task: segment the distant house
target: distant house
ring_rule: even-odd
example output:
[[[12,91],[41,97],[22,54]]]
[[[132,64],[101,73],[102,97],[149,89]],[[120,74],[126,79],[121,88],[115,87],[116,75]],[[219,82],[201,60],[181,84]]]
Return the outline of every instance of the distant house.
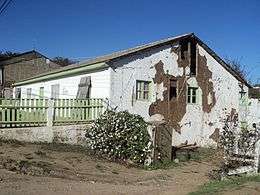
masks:
[[[242,78],[202,41],[198,37],[191,33],[158,41],[148,44],[110,54],[52,71],[15,83],[16,89],[21,90],[23,98],[32,97],[37,98],[41,97],[52,98],[106,98],[108,105],[119,110],[127,110],[132,113],[138,114],[144,117],[148,122],[154,115],[161,115],[167,123],[168,127],[172,129],[172,145],[177,145],[188,141],[188,143],[196,143],[203,146],[217,143],[219,130],[223,127],[223,120],[228,115],[233,115],[238,112],[241,98],[248,98],[248,89],[252,87]]]
[[[251,98],[260,99],[260,84],[257,84],[252,87],[254,88],[250,88],[249,93],[249,95]]]
[[[43,55],[38,52],[33,50],[34,51],[30,51],[23,53],[17,55],[0,61],[0,95],[1,97],[5,97],[7,98],[12,97],[13,92],[12,85],[14,83],[42,73],[50,71],[60,67],[61,66],[53,62],[47,57]],[[19,90],[15,93],[18,98],[20,96],[20,92]]]

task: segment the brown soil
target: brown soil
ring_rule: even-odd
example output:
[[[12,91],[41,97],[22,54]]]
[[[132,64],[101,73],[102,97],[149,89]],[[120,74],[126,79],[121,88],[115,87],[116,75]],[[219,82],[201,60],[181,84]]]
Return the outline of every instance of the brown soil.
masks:
[[[35,194],[39,195],[46,194],[78,194],[140,194],[186,194],[197,189],[198,186],[210,180],[207,175],[214,167],[210,162],[199,162],[191,161],[181,166],[166,170],[153,170],[151,171],[138,168],[128,167],[119,164],[96,158],[82,148],[76,147],[53,145],[42,145],[18,143],[0,143],[0,194],[10,194],[14,195],[31,194]]]
[[[234,189],[228,189],[226,190],[222,193],[220,194],[227,195],[259,195],[260,193],[260,186],[259,182],[249,182],[245,184],[238,187]]]

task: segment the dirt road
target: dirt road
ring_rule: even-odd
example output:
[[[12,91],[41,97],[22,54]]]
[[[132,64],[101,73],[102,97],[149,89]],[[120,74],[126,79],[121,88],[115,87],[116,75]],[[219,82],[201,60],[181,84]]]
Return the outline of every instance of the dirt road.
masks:
[[[50,145],[39,145],[19,143],[1,143],[0,150],[0,195],[10,194],[14,195],[29,194],[37,195],[54,194],[70,194],[74,195],[87,194],[163,194],[178,194],[176,195],[186,194],[194,190],[200,185],[208,181],[207,173],[214,167],[207,162],[190,162],[178,167],[166,170],[154,170],[150,171],[137,168],[131,168],[115,163],[104,160],[98,159],[81,148],[64,146]]]

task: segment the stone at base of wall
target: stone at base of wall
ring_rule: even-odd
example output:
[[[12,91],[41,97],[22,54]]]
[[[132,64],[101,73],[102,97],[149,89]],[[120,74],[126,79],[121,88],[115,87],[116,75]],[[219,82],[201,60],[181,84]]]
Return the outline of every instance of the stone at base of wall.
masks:
[[[88,125],[84,124],[86,125],[71,125],[61,126],[45,127],[47,126],[41,127],[34,127],[12,128],[8,128],[0,129],[0,139],[5,140],[15,140],[24,142],[41,143],[58,143],[75,145],[79,145],[86,146],[87,144],[85,135]]]

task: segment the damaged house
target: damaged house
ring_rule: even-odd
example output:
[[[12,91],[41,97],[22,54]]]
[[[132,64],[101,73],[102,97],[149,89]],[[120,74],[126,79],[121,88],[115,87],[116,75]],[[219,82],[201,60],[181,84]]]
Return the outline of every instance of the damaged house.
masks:
[[[23,98],[29,97],[64,98],[103,98],[107,105],[118,110],[127,110],[132,113],[138,114],[144,117],[147,121],[151,120],[151,116],[161,116],[166,122],[172,133],[172,145],[178,145],[184,142],[192,143],[196,143],[201,146],[216,144],[219,130],[223,127],[223,119],[228,115],[237,113],[239,110],[239,103],[241,98],[248,98],[248,89],[252,87],[230,67],[211,49],[195,35],[192,33],[158,41],[96,58],[91,60],[85,61],[36,76],[16,83],[15,88],[21,90]]]

